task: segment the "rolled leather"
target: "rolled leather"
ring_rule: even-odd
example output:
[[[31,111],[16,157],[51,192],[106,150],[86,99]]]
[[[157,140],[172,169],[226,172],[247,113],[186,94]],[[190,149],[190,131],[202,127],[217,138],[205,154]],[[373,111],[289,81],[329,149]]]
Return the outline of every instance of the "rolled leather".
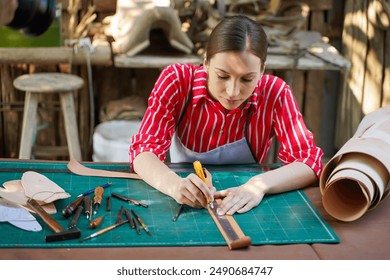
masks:
[[[326,164],[320,178],[320,189],[322,196],[322,202],[325,209],[330,215],[339,220],[347,222],[356,220],[363,216],[366,212],[371,210],[378,206],[388,195],[390,190],[390,106],[386,106],[375,111],[365,116],[360,123],[353,137],[345,143],[337,153]]]

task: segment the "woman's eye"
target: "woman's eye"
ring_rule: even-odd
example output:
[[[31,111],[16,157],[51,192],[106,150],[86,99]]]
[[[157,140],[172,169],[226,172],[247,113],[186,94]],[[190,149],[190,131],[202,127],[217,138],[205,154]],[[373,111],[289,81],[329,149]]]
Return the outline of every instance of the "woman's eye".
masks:
[[[218,78],[224,80],[230,79],[228,78],[230,77],[226,76],[217,75]]]
[[[249,83],[253,81],[253,79],[251,78],[242,78],[242,81],[246,83]]]

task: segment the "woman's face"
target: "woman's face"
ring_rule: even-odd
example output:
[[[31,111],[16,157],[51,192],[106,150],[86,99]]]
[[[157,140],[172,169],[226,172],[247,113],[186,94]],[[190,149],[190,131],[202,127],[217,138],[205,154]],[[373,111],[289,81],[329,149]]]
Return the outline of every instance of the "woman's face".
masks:
[[[245,104],[245,101],[249,98],[262,74],[261,59],[248,51],[238,52],[229,51],[215,54],[208,62],[204,60],[204,66],[208,74],[208,79],[207,83],[209,92],[212,98],[220,102],[225,109],[230,110],[237,108]]]

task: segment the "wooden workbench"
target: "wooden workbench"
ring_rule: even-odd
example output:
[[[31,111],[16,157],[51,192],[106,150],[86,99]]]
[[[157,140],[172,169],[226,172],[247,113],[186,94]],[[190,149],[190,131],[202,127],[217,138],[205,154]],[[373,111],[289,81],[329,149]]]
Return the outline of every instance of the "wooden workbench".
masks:
[[[312,187],[305,190],[305,192],[319,211],[327,220],[340,238],[340,244],[305,244],[252,246],[247,249],[230,251],[227,247],[220,246],[216,247],[209,246],[193,247],[125,247],[103,248],[56,248],[52,249],[32,248],[0,248],[0,260],[28,260],[32,259],[47,260],[102,260],[106,259],[115,260],[146,260],[150,259],[161,260],[167,259],[190,260],[287,260],[390,260],[390,244],[387,231],[390,227],[390,218],[387,213],[390,206],[390,199],[385,200],[377,209],[368,213],[359,220],[349,223],[335,221],[325,212],[322,206],[320,193],[318,187]]]
[[[251,246],[245,249],[231,250],[226,246],[180,246],[172,247],[168,246],[150,247],[111,247],[99,248],[95,247],[79,248],[0,248],[0,260],[28,260],[32,259],[49,260],[102,260],[106,259],[117,260],[147,260],[151,259],[160,260],[168,259],[189,260],[292,260],[390,260],[390,244],[387,231],[390,227],[390,218],[388,214],[388,207],[390,207],[390,199],[385,199],[379,206],[356,221],[348,223],[337,221],[326,213],[322,205],[320,191],[316,185],[303,190],[315,207],[340,238],[340,243],[336,244],[317,243],[313,244],[267,245]]]

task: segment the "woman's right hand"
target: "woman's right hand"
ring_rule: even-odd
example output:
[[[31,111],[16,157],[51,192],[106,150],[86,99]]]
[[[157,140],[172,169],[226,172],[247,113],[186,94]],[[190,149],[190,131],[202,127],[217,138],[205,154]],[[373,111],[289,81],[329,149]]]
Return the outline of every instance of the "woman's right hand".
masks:
[[[181,177],[167,166],[166,164],[159,160],[157,156],[151,152],[142,152],[134,159],[133,164],[134,171],[147,183],[158,190],[176,200],[180,204],[185,204],[195,208],[207,207],[206,198],[213,200],[216,190],[214,187],[208,187],[196,174],[192,173],[185,178]],[[211,173],[210,175],[206,169],[206,174],[207,178],[211,179]]]
[[[214,188],[209,188],[196,174],[191,173],[187,177],[179,179],[176,185],[176,191],[172,192],[172,197],[180,204],[185,204],[195,208],[207,207],[207,197],[209,200],[213,200],[214,194],[217,190]]]

